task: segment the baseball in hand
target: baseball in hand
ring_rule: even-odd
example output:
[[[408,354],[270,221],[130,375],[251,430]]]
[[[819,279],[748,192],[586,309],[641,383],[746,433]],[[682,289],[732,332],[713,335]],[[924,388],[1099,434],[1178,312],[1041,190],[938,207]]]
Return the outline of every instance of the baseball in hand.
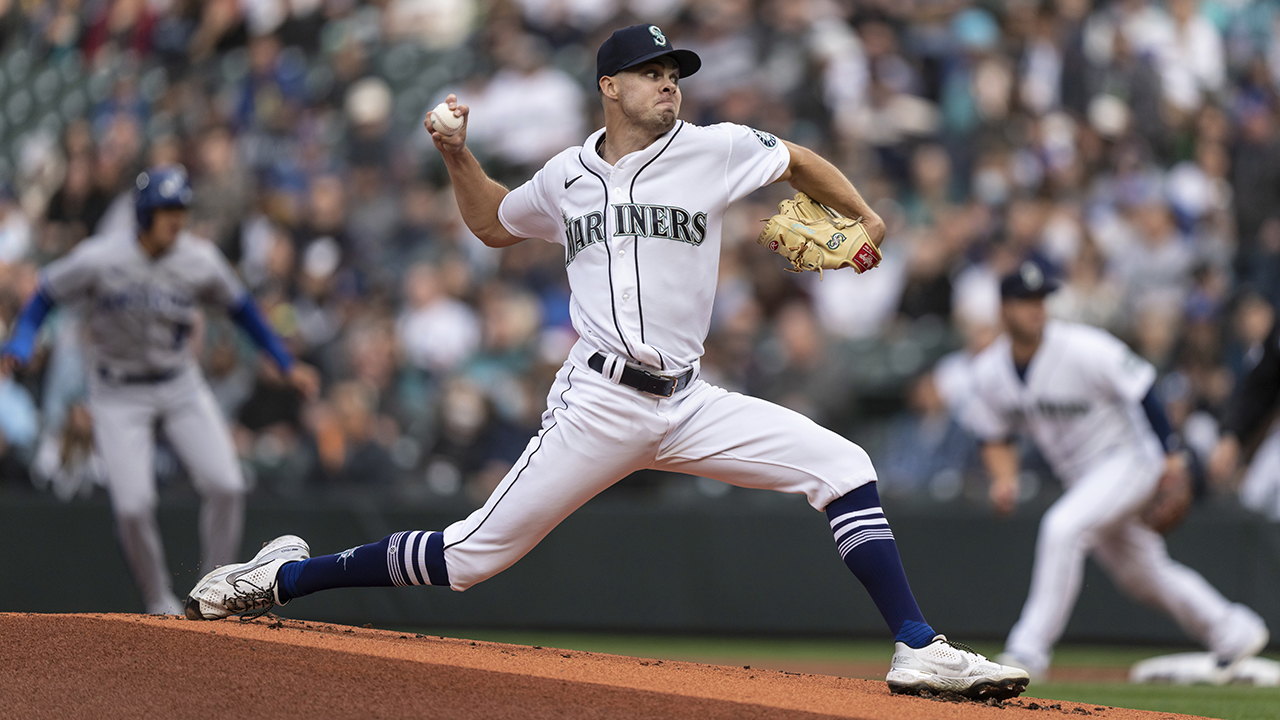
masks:
[[[430,125],[431,129],[443,135],[454,135],[461,127],[463,122],[463,118],[456,116],[446,103],[442,102],[433,109],[429,115]]]

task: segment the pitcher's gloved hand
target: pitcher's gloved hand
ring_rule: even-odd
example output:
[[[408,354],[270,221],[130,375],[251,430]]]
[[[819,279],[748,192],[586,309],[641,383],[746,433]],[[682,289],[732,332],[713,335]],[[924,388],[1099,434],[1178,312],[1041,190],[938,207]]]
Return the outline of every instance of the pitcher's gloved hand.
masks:
[[[801,191],[792,199],[784,200],[779,203],[779,213],[768,219],[757,241],[792,262],[792,272],[815,271],[852,267],[860,274],[880,264],[882,254],[871,240],[861,219],[850,219],[812,199]]]

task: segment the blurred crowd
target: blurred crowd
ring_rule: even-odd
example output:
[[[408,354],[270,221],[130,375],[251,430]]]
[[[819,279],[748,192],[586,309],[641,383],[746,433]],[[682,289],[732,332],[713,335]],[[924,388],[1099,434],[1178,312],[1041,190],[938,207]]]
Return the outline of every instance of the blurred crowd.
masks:
[[[734,207],[726,218],[720,284],[702,372],[710,381],[791,407],[867,446],[882,476],[882,494],[980,500],[973,441],[953,419],[966,394],[965,359],[998,333],[998,278],[1030,256],[1057,270],[1066,285],[1050,299],[1052,314],[1112,330],[1161,369],[1160,392],[1194,452],[1208,453],[1224,403],[1269,330],[1280,294],[1280,0],[426,0],[0,0],[0,325],[7,327],[35,286],[38,268],[90,234],[130,229],[132,178],[149,163],[183,162],[196,182],[192,229],[218,243],[296,354],[321,369],[325,387],[318,401],[303,404],[220,313],[208,312],[198,351],[259,494],[289,498],[333,488],[378,489],[404,501],[486,496],[535,433],[553,375],[573,341],[562,247],[535,240],[491,251],[467,232],[421,119],[449,91],[472,107],[468,142],[493,176],[512,186],[604,122],[593,85],[595,48],[618,26],[650,21],[703,59],[702,71],[682,83],[686,121],[745,123],[814,148],[845,171],[889,224],[883,265],[870,274],[791,275],[753,239],[786,187],[769,187]],[[0,478],[70,496],[91,492],[98,476],[83,398],[83,354],[76,308],[64,308],[46,330],[38,361],[14,380],[0,379]],[[161,478],[181,473],[162,453]]]

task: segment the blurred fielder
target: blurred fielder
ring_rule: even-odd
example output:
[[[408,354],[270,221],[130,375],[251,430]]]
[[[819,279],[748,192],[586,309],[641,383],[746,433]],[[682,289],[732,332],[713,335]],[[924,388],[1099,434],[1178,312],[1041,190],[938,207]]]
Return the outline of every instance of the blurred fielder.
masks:
[[[1065,487],[1065,494],[1048,510],[1040,525],[1030,591],[1020,618],[1011,631],[999,661],[1026,668],[1034,678],[1047,674],[1053,646],[1061,636],[1080,591],[1086,555],[1091,553],[1124,593],[1171,616],[1187,634],[1209,648],[1224,675],[1237,663],[1262,651],[1270,637],[1262,618],[1244,605],[1230,603],[1199,574],[1169,558],[1163,535],[1150,525],[1175,524],[1189,499],[1189,491],[1175,498],[1172,518],[1155,519],[1144,511],[1169,504],[1167,487],[1185,487],[1186,470],[1176,437],[1153,390],[1157,370],[1108,333],[1090,326],[1047,320],[1043,297],[1057,286],[1037,263],[1028,261],[1001,282],[1002,316],[1007,331],[973,360],[975,391],[966,420],[983,441],[982,457],[991,478],[990,497],[998,513],[1012,512],[1019,493],[1019,463],[1012,437],[1017,431],[1028,433]]]
[[[267,326],[254,302],[214,244],[182,230],[193,194],[184,168],[164,165],[140,174],[136,184],[137,233],[90,237],[42,271],[38,291],[21,312],[12,338],[0,351],[5,372],[30,359],[41,322],[56,304],[84,301],[89,338],[89,406],[92,417],[94,441],[104,463],[120,546],[149,613],[181,614],[184,608],[172,590],[155,513],[157,497],[153,467],[155,427],[158,423],[189,473],[202,499],[199,523],[203,573],[232,560],[241,545],[245,487],[228,428],[189,348],[201,303],[220,305],[271,356],[297,389],[312,395],[318,386],[314,369],[294,361],[279,339]]]

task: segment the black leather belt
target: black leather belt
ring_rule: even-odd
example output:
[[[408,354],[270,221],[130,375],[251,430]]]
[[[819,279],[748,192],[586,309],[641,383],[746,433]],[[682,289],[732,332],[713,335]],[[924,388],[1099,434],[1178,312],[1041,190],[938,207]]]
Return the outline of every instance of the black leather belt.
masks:
[[[661,397],[670,397],[688,385],[693,376],[693,368],[689,369],[680,376],[673,377],[654,374],[641,369],[626,366],[623,370],[620,382],[639,391]],[[589,357],[588,364],[591,369],[602,374],[605,362],[605,356],[598,352]]]
[[[104,366],[98,366],[98,372],[100,378],[113,384],[155,384],[168,381],[180,375],[181,369],[177,368],[150,373],[115,375]]]

